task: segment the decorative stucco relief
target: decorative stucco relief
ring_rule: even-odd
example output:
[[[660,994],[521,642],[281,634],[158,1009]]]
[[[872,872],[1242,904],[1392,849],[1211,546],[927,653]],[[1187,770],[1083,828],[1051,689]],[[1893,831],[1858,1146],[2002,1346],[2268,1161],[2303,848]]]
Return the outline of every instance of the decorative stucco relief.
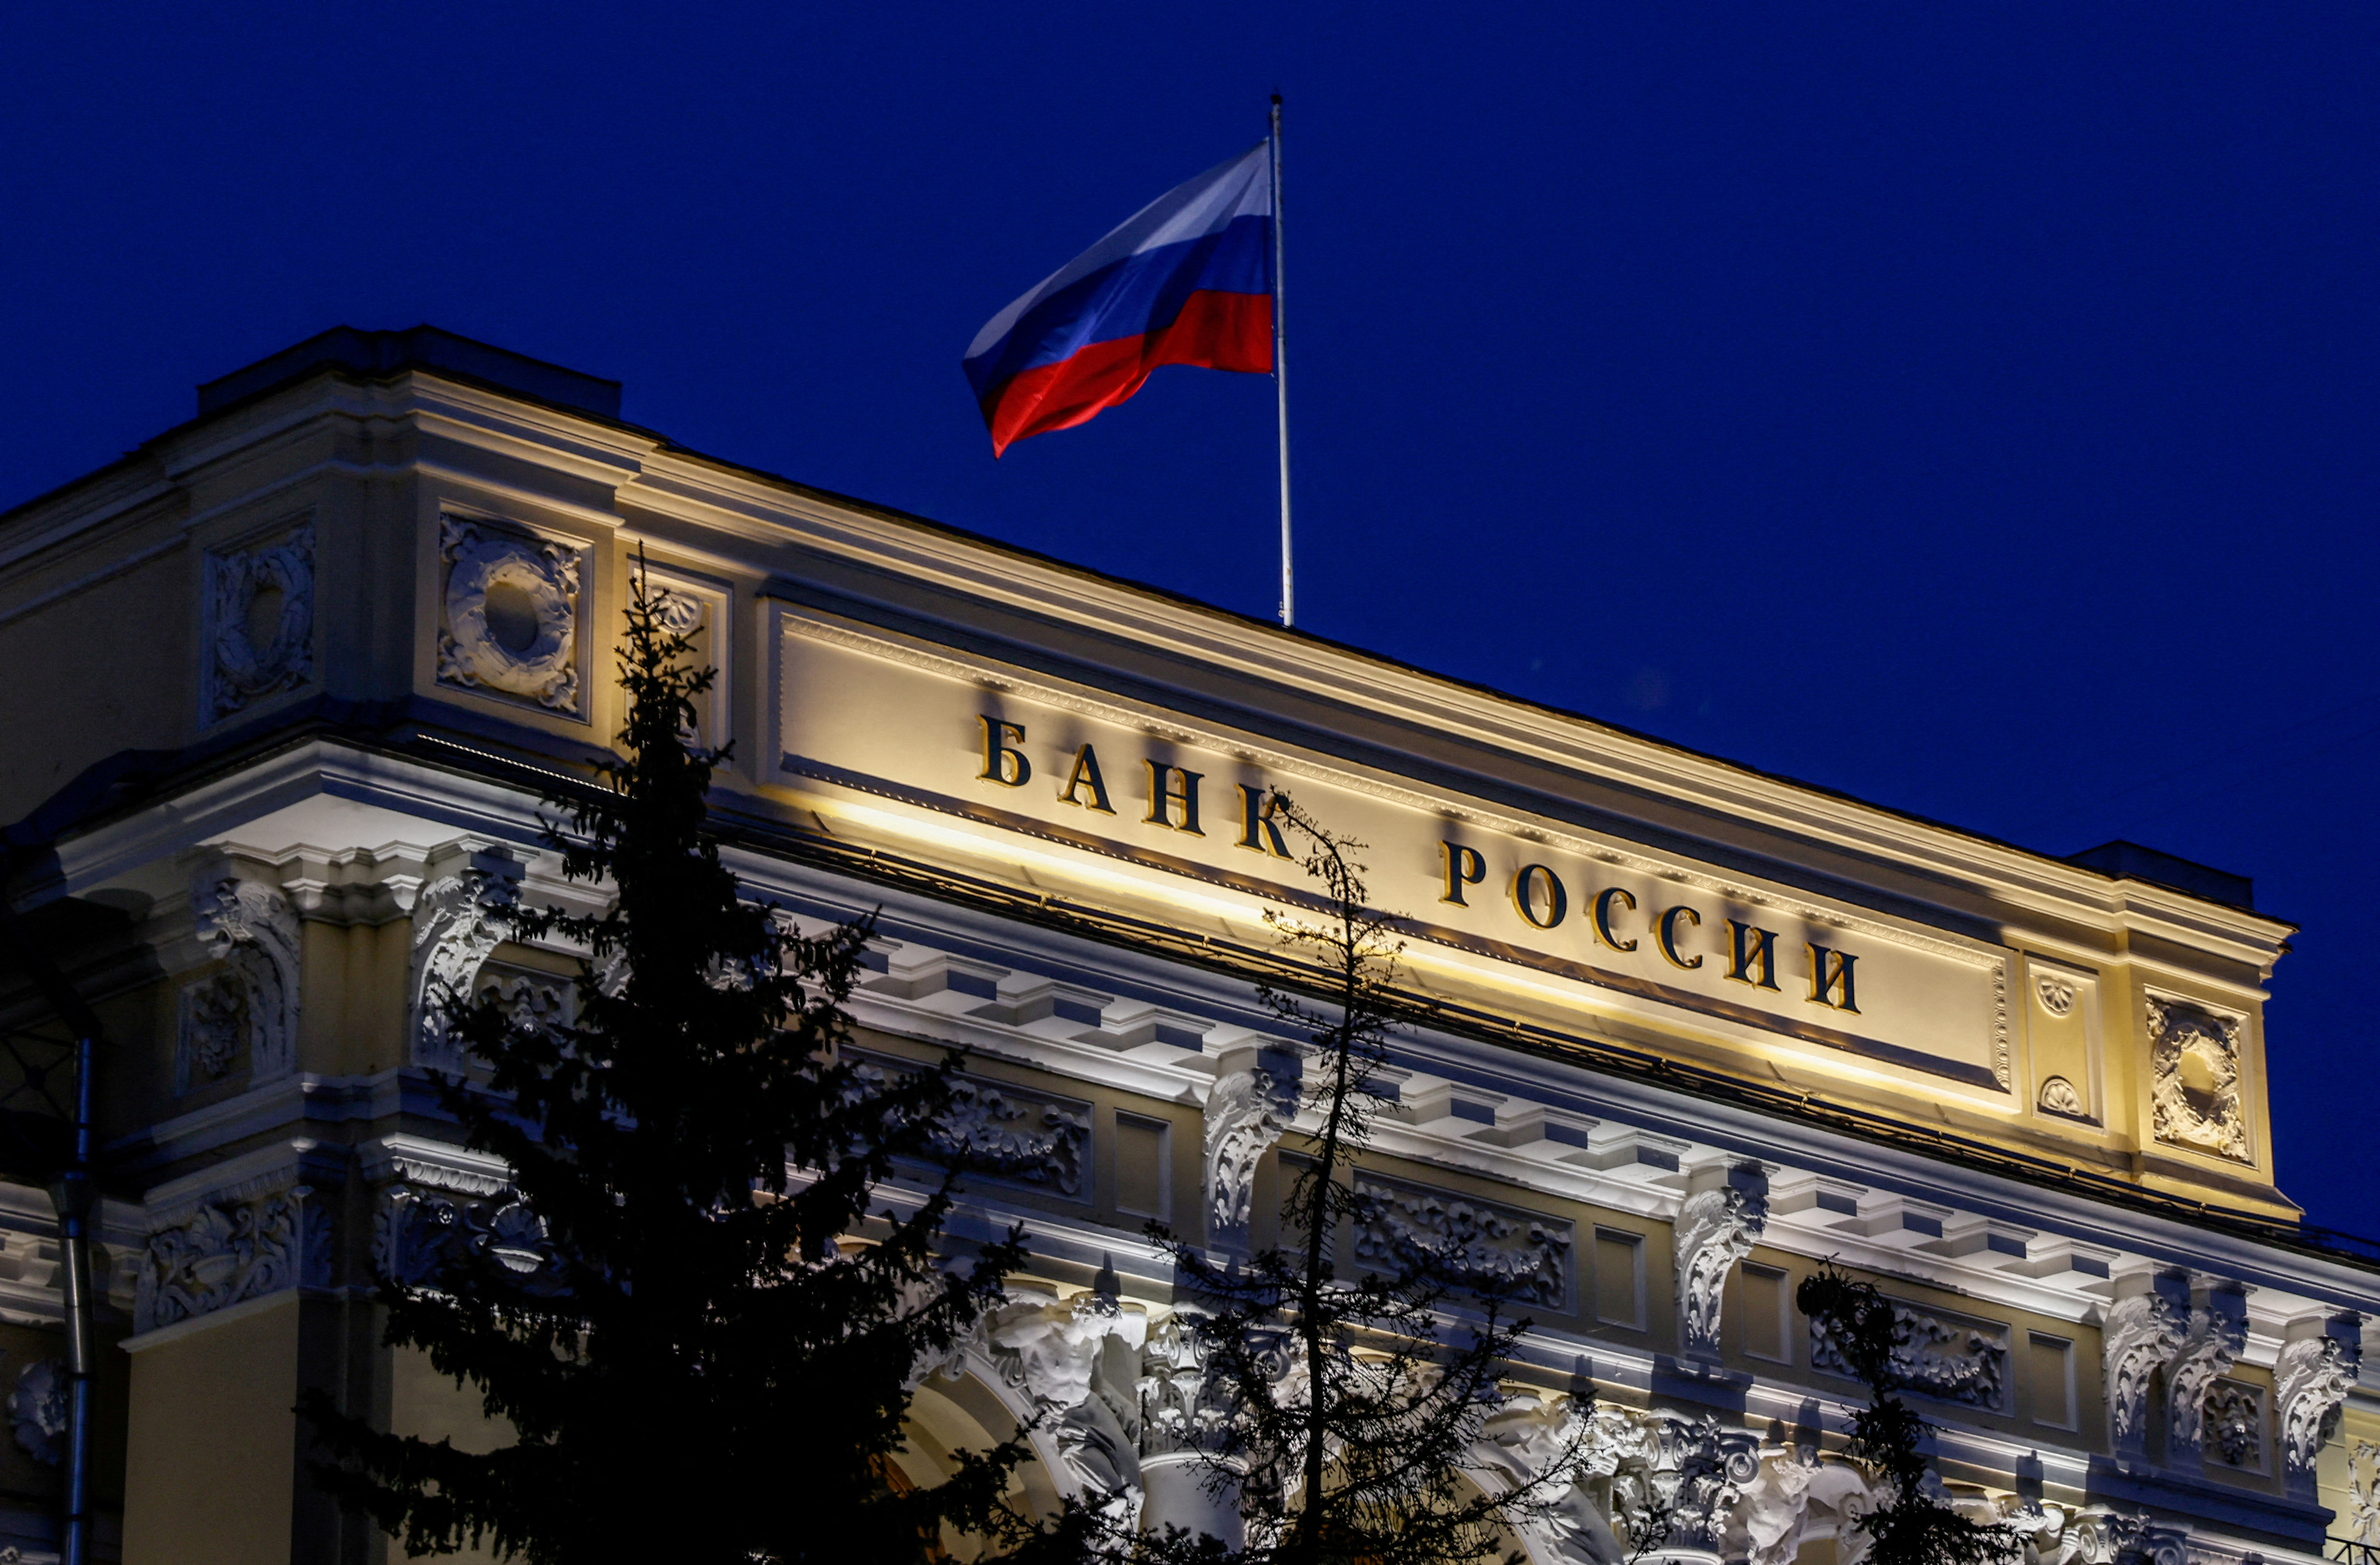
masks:
[[[2056,974],[2043,974],[2035,977],[2034,992],[2043,1009],[2051,1016],[2062,1018],[2071,1013],[2078,996],[2077,986],[2070,980]]]
[[[580,681],[580,593],[587,550],[497,525],[445,516],[441,517],[441,553],[445,571],[436,676],[443,684],[516,698],[557,712],[582,716]]]
[[[1002,1082],[961,1074],[953,1078],[953,1104],[935,1125],[926,1149],[933,1159],[964,1162],[970,1175],[1046,1191],[1076,1201],[1088,1201],[1092,1110],[1090,1103]],[[906,1066],[872,1060],[857,1065],[861,1081],[879,1087]]]
[[[2087,1110],[2081,1094],[2071,1082],[2063,1076],[2052,1075],[2044,1080],[2038,1097],[2038,1106],[2043,1111],[2066,1117],[2081,1119],[2087,1117]]]
[[[244,548],[209,552],[205,558],[205,622],[202,723],[220,721],[269,696],[303,686],[311,680],[314,593],[314,528],[310,521]]]
[[[184,987],[180,996],[175,1077],[177,1093],[229,1077],[245,1049],[252,1086],[285,1077],[294,1070],[300,995],[300,926],[295,908],[278,890],[262,882],[202,872],[191,892],[197,938],[208,955],[223,964],[222,970]]]
[[[2241,1098],[2240,1019],[2180,1001],[2152,997],[2144,1003],[2151,1041],[2154,1133],[2158,1142],[2244,1161],[2252,1159]]]
[[[1767,1210],[1767,1181],[1759,1164],[1750,1162],[1728,1170],[1726,1183],[1688,1195],[1675,1221],[1673,1246],[1683,1354],[1716,1362],[1721,1355],[1721,1308],[1726,1278],[1736,1264],[1748,1255],[1764,1231]]]
[[[481,965],[505,937],[504,913],[516,899],[522,866],[500,853],[472,854],[466,867],[438,874],[419,891],[412,912],[413,931],[408,994],[415,1064],[452,1073],[464,1068],[459,1044],[451,1037],[446,1012],[449,1002],[476,993]]]
[[[16,1444],[38,1462],[54,1466],[61,1461],[68,1421],[68,1377],[64,1361],[55,1357],[34,1360],[19,1371],[8,1396],[6,1409]]]
[[[985,1334],[994,1361],[1007,1380],[1056,1417],[1049,1426],[1068,1475],[1083,1497],[1127,1534],[1136,1523],[1142,1501],[1138,1438],[1140,1420],[1138,1385],[1116,1385],[1109,1375],[1108,1342],[1113,1338],[1136,1355],[1148,1338],[1148,1316],[1137,1309],[1125,1309],[1111,1293],[1086,1292],[1065,1301],[1031,1290],[1018,1290],[993,1314]]]
[[[135,1307],[136,1330],[151,1330],[293,1287],[328,1286],[333,1258],[331,1208],[323,1194],[304,1183],[282,1183],[254,1193],[233,1191],[176,1210],[149,1236],[141,1260]]]
[[[2347,1519],[2350,1538],[2360,1544],[2380,1545],[2380,1445],[2359,1440],[2349,1457],[2350,1513]]]
[[[1354,1183],[1359,1210],[1354,1234],[1357,1263],[1376,1271],[1394,1271],[1422,1256],[1431,1257],[1455,1282],[1501,1293],[1522,1304],[1560,1310],[1569,1305],[1573,1229],[1567,1221],[1427,1187],[1358,1173]]]
[[[1204,1204],[1208,1245],[1244,1253],[1247,1250],[1256,1167],[1293,1119],[1298,1104],[1298,1083],[1285,1074],[1258,1065],[1231,1072],[1215,1082],[1205,1105],[1203,1124]]]
[[[2203,1405],[2202,1447],[2207,1460],[2232,1468],[2257,1473],[2265,1471],[2265,1423],[2264,1395],[2257,1387],[2228,1377],[2216,1380],[2208,1389]]]
[[[1892,1301],[1897,1335],[1891,1367],[1906,1388],[1926,1397],[1995,1412],[2009,1412],[2007,1328],[1940,1315]],[[1825,1320],[1814,1316],[1811,1323],[1812,1366],[1840,1376],[1852,1377],[1852,1367]]]
[[[2217,1382],[2231,1370],[2246,1342],[2248,1326],[2244,1294],[2234,1284],[2195,1288],[2183,1341],[2166,1367],[2166,1393],[2168,1416],[2168,1460],[2188,1469],[2203,1463],[2208,1395]]]
[[[2156,1372],[2180,1351],[2188,1334],[2188,1309],[2162,1292],[2149,1292],[2117,1300],[2108,1309],[2102,1334],[2105,1388],[2112,1441],[2119,1454],[2140,1458],[2147,1455],[2151,1388]]]
[[[2291,1492],[2311,1498],[2315,1491],[2316,1462],[2323,1446],[2336,1426],[2338,1408],[2357,1382],[2362,1355],[2360,1317],[2345,1315],[2326,1323],[2323,1333],[2284,1343],[2275,1368],[2277,1428],[2284,1476]],[[2358,1456],[2370,1448],[2359,1446]]]

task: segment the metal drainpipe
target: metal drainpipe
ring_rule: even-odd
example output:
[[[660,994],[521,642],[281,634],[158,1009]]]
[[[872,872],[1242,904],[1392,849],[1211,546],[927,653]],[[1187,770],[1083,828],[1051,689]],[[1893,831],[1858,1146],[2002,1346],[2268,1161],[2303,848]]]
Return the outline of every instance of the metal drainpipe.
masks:
[[[48,1189],[58,1217],[68,1360],[68,1421],[61,1536],[61,1565],[90,1565],[90,1476],[91,1437],[91,1384],[95,1365],[93,1304],[91,1288],[89,1220],[94,1205],[94,1067],[102,1029],[95,1013],[58,967],[25,931],[10,899],[0,894],[0,937],[56,1013],[74,1030],[76,1074],[72,1154],[69,1163],[55,1176]],[[13,855],[0,865],[0,883],[11,879],[17,865]]]
[[[94,1367],[93,1309],[91,1292],[89,1220],[94,1199],[91,1177],[93,1155],[92,1093],[93,1035],[91,1029],[78,1029],[73,1160],[51,1185],[49,1192],[58,1216],[67,1341],[68,1399],[61,1565],[89,1565],[91,1522],[89,1495],[91,1435],[91,1389]]]

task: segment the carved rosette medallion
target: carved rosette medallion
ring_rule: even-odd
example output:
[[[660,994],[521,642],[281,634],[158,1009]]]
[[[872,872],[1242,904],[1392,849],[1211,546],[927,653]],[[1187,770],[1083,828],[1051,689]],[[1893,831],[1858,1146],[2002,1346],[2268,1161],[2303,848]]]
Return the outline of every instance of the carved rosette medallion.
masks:
[[[2151,1040],[2154,1133],[2158,1142],[2244,1161],[2252,1159],[2240,1092],[2240,1018],[2217,1014],[2200,1006],[2152,997],[2146,1002],[2146,1019]]]
[[[445,573],[436,673],[441,683],[518,698],[558,712],[583,717],[579,677],[580,598],[586,550],[492,524],[447,516],[441,518],[441,552]]]
[[[2081,1119],[2087,1117],[2087,1110],[2079,1090],[2064,1076],[2053,1075],[2044,1079],[2038,1098],[2038,1105],[2042,1111],[2065,1117]]]
[[[305,685],[313,678],[314,528],[310,521],[242,549],[211,552],[205,556],[202,723],[220,721],[265,698]]]

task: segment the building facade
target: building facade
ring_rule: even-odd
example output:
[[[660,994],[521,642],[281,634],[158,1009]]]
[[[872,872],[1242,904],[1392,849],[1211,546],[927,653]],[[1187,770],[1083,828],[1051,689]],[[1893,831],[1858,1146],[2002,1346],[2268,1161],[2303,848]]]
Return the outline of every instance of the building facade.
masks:
[[[55,1558],[65,1310],[41,1119],[58,1111],[59,1006],[28,974],[46,961],[97,1013],[96,1552],[142,1565],[378,1561],[402,1555],[311,1490],[294,1402],[314,1386],[404,1430],[488,1441],[474,1400],[379,1341],[372,1280],[417,1275],[451,1244],[536,1256],[538,1225],[436,1109],[435,1074],[459,1064],[430,1000],[447,984],[564,1014],[575,954],[505,943],[489,912],[517,898],[585,904],[540,842],[540,795],[605,746],[623,715],[609,661],[637,559],[721,675],[702,723],[735,748],[715,793],[728,859],[750,888],[818,922],[878,914],[871,973],[852,1005],[863,1047],[893,1061],[966,1049],[962,1131],[990,1151],[958,1231],[1025,1226],[1033,1259],[978,1340],[923,1386],[904,1464],[921,1481],[1042,1410],[1024,1492],[1164,1521],[1206,1504],[1184,1428],[1200,1377],[1149,1218],[1220,1248],[1267,1243],[1296,1123],[1298,1054],[1253,992],[1276,947],[1263,915],[1311,898],[1267,810],[1277,793],[1365,844],[1374,900],[1406,920],[1405,981],[1438,1010],[1395,1040],[1395,1098],[1361,1173],[1376,1217],[1342,1237],[1348,1268],[1420,1244],[1512,1284],[1534,1323],[1471,1474],[1491,1486],[1583,1430],[1597,1474],[1517,1540],[1539,1565],[1615,1565],[1598,1529],[1669,1506],[1668,1560],[1852,1565],[1867,1479],[1838,1453],[1859,1389],[1792,1302],[1795,1282],[1830,1257],[1894,1298],[1945,1484],[1970,1513],[2014,1521],[2034,1565],[2218,1565],[2310,1560],[2380,1539],[2380,1385],[2362,1365],[2380,1268],[2308,1238],[2275,1181],[2261,1005],[2291,926],[2252,909],[2245,882],[2134,848],[2053,860],[697,455],[619,419],[616,385],[430,331],[330,334],[200,389],[198,416],[103,470],[0,516],[0,649],[12,742],[0,755],[17,952],[4,997],[17,1164],[0,1188],[0,1559]]]

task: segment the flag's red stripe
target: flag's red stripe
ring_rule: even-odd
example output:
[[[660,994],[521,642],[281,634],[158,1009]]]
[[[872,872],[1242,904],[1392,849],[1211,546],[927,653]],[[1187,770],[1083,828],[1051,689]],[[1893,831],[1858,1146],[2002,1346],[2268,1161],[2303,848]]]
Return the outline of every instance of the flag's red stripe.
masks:
[[[997,388],[983,406],[997,456],[1017,439],[1076,425],[1133,396],[1157,367],[1181,365],[1259,373],[1272,370],[1272,311],[1270,296],[1199,290],[1189,295],[1172,323],[1157,331],[1087,346],[1066,359],[1022,372]]]

